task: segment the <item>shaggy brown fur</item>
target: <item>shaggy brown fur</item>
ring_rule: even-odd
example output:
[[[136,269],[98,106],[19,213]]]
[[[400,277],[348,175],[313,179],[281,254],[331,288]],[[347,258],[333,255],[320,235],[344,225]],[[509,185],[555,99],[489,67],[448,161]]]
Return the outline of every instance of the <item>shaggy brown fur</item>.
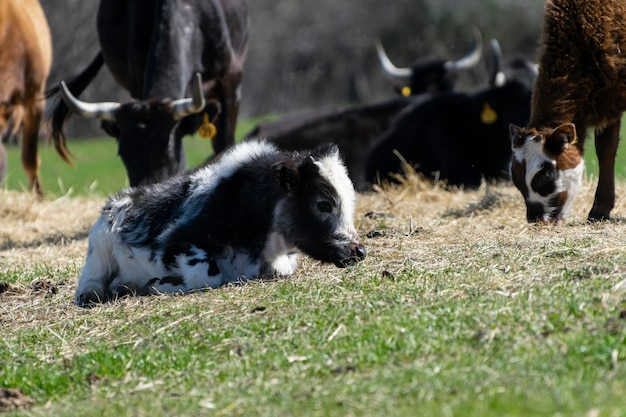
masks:
[[[542,48],[539,59],[539,72],[534,89],[529,127],[517,132],[517,141],[513,137],[513,146],[520,145],[519,141],[530,136],[542,135],[546,155],[559,154],[573,144],[581,157],[583,153],[585,133],[588,128],[596,128],[596,146],[600,169],[599,182],[593,207],[589,215],[591,219],[607,219],[614,204],[614,164],[617,147],[621,116],[626,109],[626,2],[622,0],[549,0],[546,7]],[[575,134],[571,136],[553,134],[556,128],[568,123],[575,123]],[[567,159],[572,160],[572,154]]]
[[[30,188],[41,194],[41,189],[38,170],[37,143],[40,125],[44,109],[44,91],[52,60],[52,48],[49,27],[41,6],[37,0],[1,0],[0,5],[0,137],[13,137],[23,128],[22,149],[22,163],[27,174]],[[4,166],[7,161],[1,160],[0,166]]]
[[[576,125],[578,136],[583,139],[585,129],[589,127],[603,128],[618,121],[626,107],[626,3],[622,0],[554,0],[547,3],[542,52],[539,61],[539,74],[535,85],[530,126],[538,128],[546,127],[553,128],[565,123],[572,122]]]

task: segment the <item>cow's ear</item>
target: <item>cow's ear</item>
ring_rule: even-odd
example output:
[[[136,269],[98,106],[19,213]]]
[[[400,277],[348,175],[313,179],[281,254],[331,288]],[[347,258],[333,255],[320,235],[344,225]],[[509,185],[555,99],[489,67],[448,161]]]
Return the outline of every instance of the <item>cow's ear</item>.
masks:
[[[554,129],[552,133],[547,137],[545,145],[549,152],[558,156],[561,153],[577,140],[575,125],[572,123],[567,123],[561,125]]]
[[[274,174],[281,187],[289,192],[293,192],[297,190],[299,186],[300,182],[300,173],[298,168],[296,164],[291,160],[285,160],[275,164],[273,167]]]

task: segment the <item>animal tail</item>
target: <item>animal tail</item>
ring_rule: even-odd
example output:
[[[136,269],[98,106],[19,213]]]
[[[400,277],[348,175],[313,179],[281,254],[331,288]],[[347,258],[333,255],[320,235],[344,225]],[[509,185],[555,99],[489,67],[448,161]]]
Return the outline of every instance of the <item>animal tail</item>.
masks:
[[[69,157],[74,157],[69,150],[67,146],[66,136],[63,131],[64,122],[71,114],[69,109],[63,100],[58,98],[54,106],[52,107],[48,116],[48,122],[51,128],[51,134],[55,148],[63,160],[71,166],[74,166]],[[88,67],[75,77],[65,82],[72,95],[78,96],[81,94],[97,74],[104,63],[104,59],[101,50],[88,66]],[[57,96],[60,90],[60,82],[55,85],[44,92],[47,99]]]

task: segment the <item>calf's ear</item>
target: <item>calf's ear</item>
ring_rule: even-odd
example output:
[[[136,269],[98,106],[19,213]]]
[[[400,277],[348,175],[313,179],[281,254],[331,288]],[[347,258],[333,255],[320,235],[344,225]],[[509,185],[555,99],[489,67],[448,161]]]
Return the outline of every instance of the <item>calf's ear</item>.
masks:
[[[518,135],[522,128],[512,123],[509,125],[509,129],[510,137],[513,138]]]
[[[560,141],[567,144],[572,144],[576,139],[576,131],[574,123],[567,123],[561,125],[554,129],[552,137],[557,136]]]
[[[555,128],[546,140],[546,147],[552,154],[558,155],[561,153],[577,140],[575,125],[572,123],[567,123],[559,126]]]
[[[273,171],[276,178],[282,188],[289,192],[293,192],[297,190],[299,186],[300,182],[300,173],[296,164],[291,160],[285,160],[275,164],[273,167]]]
[[[516,125],[511,123],[509,126],[509,131],[511,143],[513,148],[518,148],[522,146],[523,146],[524,138],[520,136],[520,135],[522,128]]]

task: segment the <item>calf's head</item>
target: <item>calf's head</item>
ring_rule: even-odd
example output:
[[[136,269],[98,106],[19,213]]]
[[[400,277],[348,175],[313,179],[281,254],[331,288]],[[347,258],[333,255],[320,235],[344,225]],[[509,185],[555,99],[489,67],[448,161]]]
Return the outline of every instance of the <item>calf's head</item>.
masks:
[[[274,165],[274,174],[286,193],[286,197],[280,201],[274,214],[275,223],[278,230],[299,249],[311,257],[324,262],[332,263],[339,267],[345,267],[360,261],[366,257],[366,249],[359,239],[353,221],[355,198],[355,192],[344,165],[341,160],[336,146],[327,146],[293,160],[289,159]]]
[[[574,124],[569,123],[553,128],[523,128],[510,124],[510,134],[512,143],[513,155],[511,166],[511,176],[515,185],[524,197],[527,211],[527,221],[536,223],[553,224],[564,219],[570,214],[574,199],[580,192],[584,168],[584,161],[579,148],[572,145],[578,140]]]
[[[193,97],[173,100],[168,98],[140,101],[134,100],[124,103],[107,102],[103,103],[87,103],[79,100],[70,93],[64,83],[61,84],[61,95],[68,106],[75,112],[85,117],[102,119],[102,128],[118,141],[118,153],[125,166],[131,186],[159,182],[185,169],[184,155],[181,143],[174,138],[183,136],[175,131],[180,128],[180,121],[187,116],[205,111],[205,103],[201,83],[201,77],[197,73],[192,90]],[[212,102],[206,110],[213,117],[219,111]]]

